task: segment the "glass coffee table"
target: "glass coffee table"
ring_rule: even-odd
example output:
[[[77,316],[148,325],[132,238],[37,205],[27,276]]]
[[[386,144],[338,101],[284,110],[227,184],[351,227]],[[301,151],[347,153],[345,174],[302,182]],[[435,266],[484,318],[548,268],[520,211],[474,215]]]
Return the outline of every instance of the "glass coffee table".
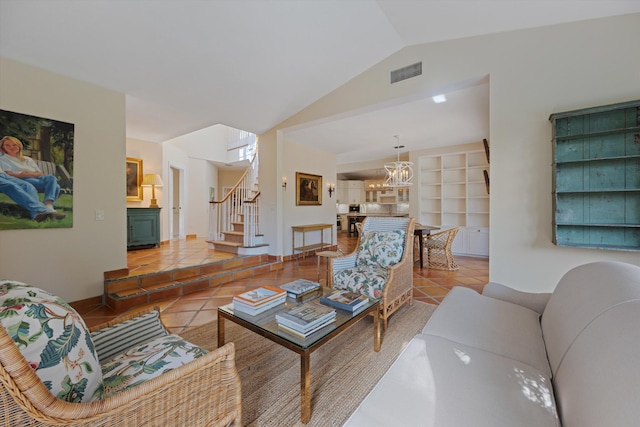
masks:
[[[374,351],[379,352],[381,344],[381,333],[379,319],[379,307],[380,299],[370,298],[368,303],[364,307],[353,313],[336,308],[336,321],[308,336],[303,338],[279,328],[275,316],[279,312],[305,302],[317,299],[324,294],[329,293],[332,289],[323,287],[316,292],[298,300],[288,297],[285,303],[254,316],[233,310],[233,303],[218,308],[218,347],[225,344],[225,318],[278,344],[299,354],[301,363],[301,377],[300,381],[301,391],[301,422],[308,423],[311,417],[310,366],[310,357],[311,353],[369,314],[373,315],[373,333]]]

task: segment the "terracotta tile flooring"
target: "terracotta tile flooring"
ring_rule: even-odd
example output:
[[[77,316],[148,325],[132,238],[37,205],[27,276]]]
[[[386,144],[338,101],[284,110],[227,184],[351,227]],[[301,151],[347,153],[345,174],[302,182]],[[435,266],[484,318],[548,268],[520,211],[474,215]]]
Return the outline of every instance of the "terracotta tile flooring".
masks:
[[[316,256],[308,256],[304,259],[285,262],[284,269],[224,284],[219,287],[193,293],[154,304],[160,306],[162,320],[172,332],[179,333],[188,328],[204,324],[217,318],[217,307],[231,302],[233,295],[267,284],[276,286],[300,278],[317,281],[323,279],[325,274],[325,260],[321,260],[319,278]],[[232,254],[218,252],[208,249],[205,239],[191,239],[189,240],[173,240],[160,248],[147,249],[128,252],[128,265],[131,275],[149,273],[233,258]],[[488,258],[459,257],[455,258],[460,267],[459,271],[452,272],[426,269],[421,269],[418,262],[414,264],[414,296],[416,300],[438,305],[453,286],[462,286],[481,291],[484,284],[488,282],[489,270]],[[98,305],[78,309],[89,327],[114,319],[122,313],[115,312],[104,306]],[[348,237],[346,232],[339,232],[337,246],[345,253],[351,252],[357,241],[357,237]]]

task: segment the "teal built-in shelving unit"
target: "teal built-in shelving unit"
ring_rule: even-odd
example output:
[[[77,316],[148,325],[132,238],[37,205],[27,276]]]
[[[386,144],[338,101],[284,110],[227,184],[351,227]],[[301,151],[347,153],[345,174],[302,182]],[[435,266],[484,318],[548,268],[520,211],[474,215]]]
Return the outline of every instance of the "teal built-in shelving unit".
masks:
[[[553,127],[553,198],[554,216],[553,233],[554,243],[560,246],[640,251],[640,100],[624,103],[554,114],[549,117]]]

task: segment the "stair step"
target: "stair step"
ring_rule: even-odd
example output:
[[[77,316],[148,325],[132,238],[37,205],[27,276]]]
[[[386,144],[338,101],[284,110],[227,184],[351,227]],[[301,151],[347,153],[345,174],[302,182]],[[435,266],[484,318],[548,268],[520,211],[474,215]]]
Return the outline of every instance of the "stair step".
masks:
[[[208,243],[215,245],[224,246],[239,247],[243,246],[243,243],[235,242],[225,240],[223,241],[211,241]]]
[[[154,273],[117,279],[111,279],[105,280],[105,304],[112,309],[120,311],[141,305],[177,297],[191,293],[217,287],[222,284],[281,269],[283,262],[267,255],[247,255],[223,261],[178,269],[171,271]]]

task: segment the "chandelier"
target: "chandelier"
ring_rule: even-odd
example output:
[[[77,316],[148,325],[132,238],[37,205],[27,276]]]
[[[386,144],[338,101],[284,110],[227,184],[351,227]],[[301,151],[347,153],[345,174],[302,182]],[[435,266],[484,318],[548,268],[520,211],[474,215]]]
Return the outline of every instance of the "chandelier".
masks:
[[[400,149],[404,148],[404,145],[400,145],[399,136],[395,135],[394,137],[397,141],[397,145],[394,147],[397,151],[397,161],[393,162],[385,163],[384,166],[387,175],[385,180],[383,186],[388,187],[404,187],[412,185],[411,179],[413,178],[413,173],[412,169],[413,163],[405,161],[400,161],[399,157],[400,153]]]

